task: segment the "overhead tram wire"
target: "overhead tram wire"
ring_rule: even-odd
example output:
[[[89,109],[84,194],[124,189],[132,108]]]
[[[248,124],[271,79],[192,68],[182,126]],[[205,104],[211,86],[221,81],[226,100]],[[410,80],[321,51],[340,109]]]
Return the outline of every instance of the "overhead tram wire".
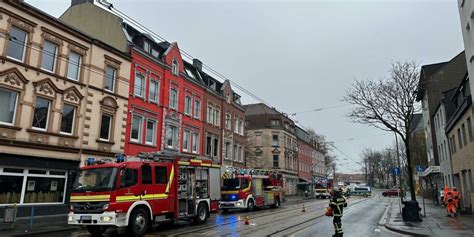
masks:
[[[305,113],[316,112],[324,110],[332,109],[337,108],[349,106],[352,106],[349,104],[339,104],[341,105],[337,105],[331,106],[318,108],[310,110],[308,110],[297,112],[291,113],[292,116],[296,116],[296,115]]]
[[[337,150],[342,154],[357,164],[358,164],[362,167],[364,168],[361,163],[361,162],[355,160],[344,152],[337,147],[333,144],[330,145],[335,148]]]
[[[104,3],[101,1],[99,1],[100,4],[109,10],[116,13],[119,17],[124,18],[128,21],[134,24],[142,30],[149,34],[150,34],[160,40],[168,42],[165,38],[152,31],[142,24],[130,17],[126,14],[114,7],[109,3]],[[229,80],[229,82],[240,90],[254,99],[258,101],[271,107],[274,107],[267,102],[248,90],[236,83],[235,81],[231,80],[225,76],[213,69],[209,66],[203,63],[202,66],[220,78],[224,80]],[[178,50],[188,59],[193,60],[194,58],[192,55],[181,49]],[[170,47],[174,47],[172,44]],[[109,4],[108,6],[105,4]]]

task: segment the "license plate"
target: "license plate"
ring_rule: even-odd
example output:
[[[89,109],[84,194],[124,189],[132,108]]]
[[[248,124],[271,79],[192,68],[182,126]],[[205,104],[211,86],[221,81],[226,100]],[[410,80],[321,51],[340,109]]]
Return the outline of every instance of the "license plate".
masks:
[[[88,221],[92,220],[92,216],[82,216],[81,215],[80,220],[84,221]]]

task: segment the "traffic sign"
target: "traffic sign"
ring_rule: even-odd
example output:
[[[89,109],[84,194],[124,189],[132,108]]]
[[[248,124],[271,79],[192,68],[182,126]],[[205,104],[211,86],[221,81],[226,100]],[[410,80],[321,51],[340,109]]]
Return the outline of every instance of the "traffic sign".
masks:
[[[392,171],[395,176],[400,176],[401,171],[400,168],[396,167],[395,168],[394,167]]]
[[[425,166],[419,165],[417,166],[416,167],[416,171],[419,172],[423,172],[425,170],[424,167]]]

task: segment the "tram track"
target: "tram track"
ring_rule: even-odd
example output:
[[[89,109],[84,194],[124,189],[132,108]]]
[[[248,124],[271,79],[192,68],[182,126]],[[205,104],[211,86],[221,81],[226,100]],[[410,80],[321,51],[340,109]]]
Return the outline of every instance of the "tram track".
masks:
[[[279,234],[284,233],[285,236],[289,236],[301,231],[302,228],[300,228],[301,226],[311,222],[319,219],[325,216],[324,214],[321,214],[304,221],[298,223],[278,230],[266,235],[267,236],[276,236]],[[346,212],[352,209],[353,208],[358,204],[369,200],[375,197],[371,196],[373,197],[363,199],[352,204],[345,208]],[[295,228],[299,228],[297,230],[288,232],[286,231],[290,230]],[[306,226],[302,229],[307,228]],[[258,226],[262,226],[262,223],[261,225]]]
[[[219,224],[208,226],[199,227],[184,231],[172,234],[169,236],[177,236],[191,234],[198,232],[213,230],[217,228],[218,228],[230,225],[245,221],[245,218],[240,218],[240,214],[246,214],[244,213],[239,213],[238,217],[237,215],[237,220],[233,220],[229,221]],[[301,211],[301,209],[297,208],[289,208],[291,209],[286,209],[282,210],[274,209],[260,214],[248,215],[244,215],[247,216],[252,220],[285,213],[289,213],[297,211]],[[306,208],[310,208],[322,206],[326,206],[328,204],[325,202],[317,202],[319,203],[311,204],[304,207]],[[297,203],[293,204],[292,205],[292,206],[296,206],[299,204]]]

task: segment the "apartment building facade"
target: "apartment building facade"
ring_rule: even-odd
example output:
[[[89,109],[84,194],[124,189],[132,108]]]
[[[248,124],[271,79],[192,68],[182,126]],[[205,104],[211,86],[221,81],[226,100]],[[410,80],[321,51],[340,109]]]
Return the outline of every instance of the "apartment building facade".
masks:
[[[128,106],[128,95],[130,68],[130,56],[99,40],[84,34],[22,1],[1,1],[0,6],[0,30],[3,37],[0,38],[0,57],[2,61],[0,68],[0,103],[2,108],[0,118],[0,203],[3,205],[19,204],[18,217],[29,215],[30,209],[35,206],[35,215],[47,215],[65,212],[71,185],[77,168],[88,157],[98,158],[111,157],[118,153],[123,153],[125,142],[126,111]]]

